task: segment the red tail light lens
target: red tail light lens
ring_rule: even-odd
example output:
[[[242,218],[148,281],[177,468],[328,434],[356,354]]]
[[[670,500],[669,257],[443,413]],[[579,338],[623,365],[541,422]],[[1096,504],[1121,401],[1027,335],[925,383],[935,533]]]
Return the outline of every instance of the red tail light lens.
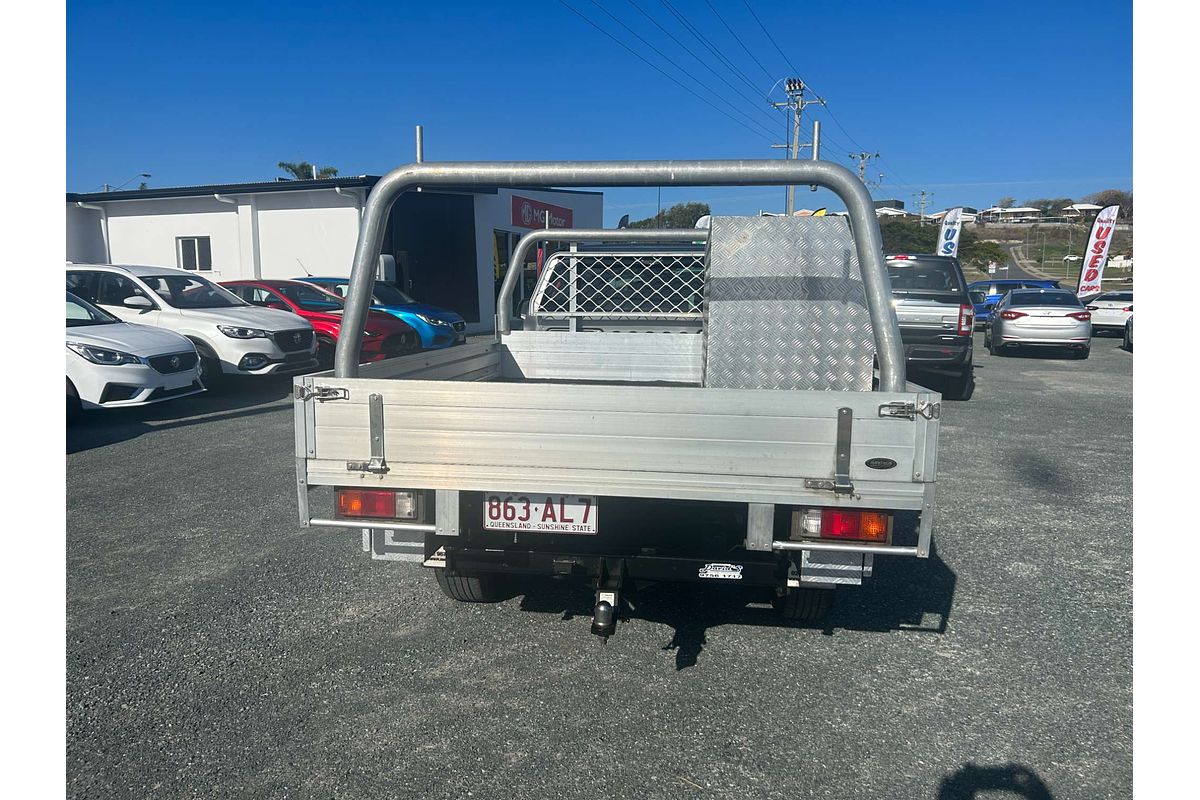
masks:
[[[820,533],[821,538],[847,539],[882,543],[887,541],[889,528],[889,517],[885,512],[834,509],[822,509]]]
[[[1007,320],[1015,320],[1019,318],[1027,316],[1027,314],[1023,312],[1007,310],[1000,313],[1000,318]]]
[[[974,324],[974,309],[972,305],[968,304],[962,304],[960,308],[958,323],[958,335],[969,335],[972,333]]]
[[[1092,314],[1088,311],[1083,311],[1081,312],[1071,313],[1066,316],[1082,321],[1090,321]]]
[[[1125,312],[1131,312],[1133,311],[1133,307],[1131,304],[1130,306],[1124,307],[1122,310]]]
[[[345,517],[391,519],[396,518],[396,492],[389,490],[369,490],[338,487],[336,491],[338,516]]]

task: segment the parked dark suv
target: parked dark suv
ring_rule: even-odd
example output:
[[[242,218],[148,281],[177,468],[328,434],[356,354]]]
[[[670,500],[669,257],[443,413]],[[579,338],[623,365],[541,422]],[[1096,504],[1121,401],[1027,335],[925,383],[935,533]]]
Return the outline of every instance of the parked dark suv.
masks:
[[[975,386],[973,372],[973,345],[974,309],[960,264],[954,257],[919,254],[889,254],[886,258],[908,371],[942,374],[949,379],[941,392],[946,399],[967,400],[972,396]]]

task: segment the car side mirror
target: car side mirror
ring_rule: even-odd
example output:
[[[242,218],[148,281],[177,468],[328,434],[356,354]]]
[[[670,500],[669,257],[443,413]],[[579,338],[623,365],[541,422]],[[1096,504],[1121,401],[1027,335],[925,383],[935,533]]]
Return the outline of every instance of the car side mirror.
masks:
[[[133,295],[123,299],[123,306],[133,309],[142,310],[148,310],[154,307],[153,303],[146,297],[138,295]]]

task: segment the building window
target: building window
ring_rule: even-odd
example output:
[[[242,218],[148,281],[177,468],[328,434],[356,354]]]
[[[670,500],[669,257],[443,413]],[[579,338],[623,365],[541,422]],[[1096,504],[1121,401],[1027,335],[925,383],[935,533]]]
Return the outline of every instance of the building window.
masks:
[[[212,262],[210,237],[177,237],[177,265],[181,268],[189,270],[212,271]]]

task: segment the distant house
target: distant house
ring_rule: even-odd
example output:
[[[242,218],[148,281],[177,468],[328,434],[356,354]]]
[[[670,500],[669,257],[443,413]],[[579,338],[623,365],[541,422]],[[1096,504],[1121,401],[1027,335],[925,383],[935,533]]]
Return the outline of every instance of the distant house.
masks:
[[[1076,203],[1061,209],[1062,216],[1075,221],[1093,219],[1103,206],[1087,203]]]
[[[962,214],[961,218],[964,223],[969,223],[975,221],[979,212],[975,207],[962,207]],[[927,215],[928,219],[941,221],[950,209],[940,211]]]
[[[1042,217],[1041,209],[1029,207],[1020,207],[1008,208],[992,207],[977,213],[977,219],[981,221],[1007,223],[1020,223],[1039,222]]]
[[[873,201],[874,208],[877,209],[885,208],[903,211],[905,206],[904,201],[897,199],[885,199]]]

